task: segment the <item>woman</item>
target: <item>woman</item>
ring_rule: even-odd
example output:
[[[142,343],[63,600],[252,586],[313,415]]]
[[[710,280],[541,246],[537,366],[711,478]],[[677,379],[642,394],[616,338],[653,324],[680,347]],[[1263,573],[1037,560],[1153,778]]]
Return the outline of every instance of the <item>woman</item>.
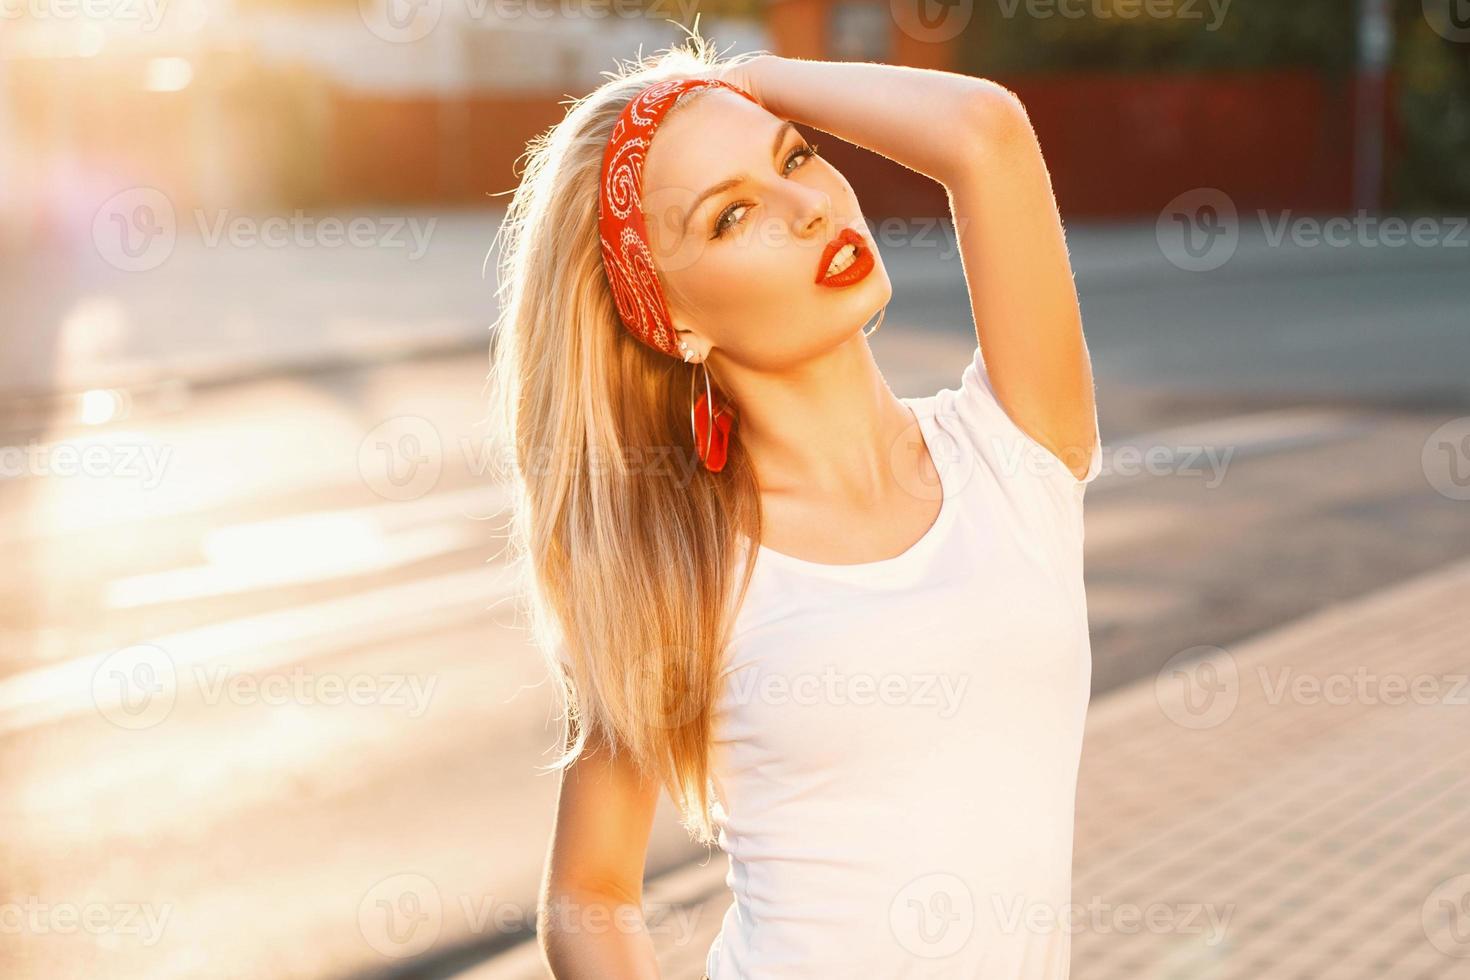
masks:
[[[703,964],[711,980],[823,977],[1066,977],[1074,787],[1091,671],[1081,567],[1083,489],[1101,464],[1090,369],[1064,237],[1043,159],[1023,108],[1002,86],[963,75],[874,64],[807,62],[757,54],[721,62],[696,35],[691,44],[620,71],[536,142],[503,229],[502,303],[492,381],[519,497],[512,540],[528,571],[531,622],[565,684],[566,749],[537,932],[557,978],[657,977],[653,942],[640,913],[647,839],[661,788],[668,790],[692,835],[727,852],[733,901]],[[892,395],[867,345],[893,291],[850,185],[792,123],[829,131],[933,178],[948,189],[977,329],[977,349],[957,386],[920,399]]]

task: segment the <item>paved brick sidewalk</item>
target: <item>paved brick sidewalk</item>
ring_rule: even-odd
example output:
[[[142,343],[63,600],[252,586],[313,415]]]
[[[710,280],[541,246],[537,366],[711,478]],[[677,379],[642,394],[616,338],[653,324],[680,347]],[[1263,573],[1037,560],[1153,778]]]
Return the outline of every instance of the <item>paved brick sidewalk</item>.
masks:
[[[1159,675],[1093,700],[1089,716],[1079,788],[1073,902],[1068,910],[1028,909],[1020,927],[1073,931],[1073,980],[1319,980],[1470,978],[1470,703],[1470,567],[1469,560],[1357,602],[1335,606],[1231,649],[1203,647],[1181,652]],[[645,902],[667,980],[696,980],[730,897],[722,885],[726,861],[716,852],[707,863],[651,884]],[[523,947],[471,973],[477,979],[542,976],[534,949]],[[990,910],[977,898],[975,914],[1016,914],[1016,908]]]
[[[1200,651],[1205,657],[1179,656],[1156,677],[1098,700],[1090,713],[1079,794],[1073,899],[1084,927],[1074,934],[1073,975],[1078,980],[1166,977],[1251,978],[1445,978],[1470,976],[1470,686],[1470,561],[1350,604],[1335,606],[1231,650]],[[1161,926],[1123,934],[1124,911],[1151,909]],[[1209,911],[1230,919],[1222,935],[1210,929]]]

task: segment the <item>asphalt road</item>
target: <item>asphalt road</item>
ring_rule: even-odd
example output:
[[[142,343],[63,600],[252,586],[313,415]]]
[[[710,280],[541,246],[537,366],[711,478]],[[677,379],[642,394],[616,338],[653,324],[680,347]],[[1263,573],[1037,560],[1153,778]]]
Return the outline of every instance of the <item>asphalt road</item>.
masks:
[[[0,533],[9,560],[0,566],[0,931],[0,974],[9,977],[445,977],[527,941],[555,791],[554,777],[537,771],[552,749],[551,694],[499,562],[501,497],[487,475],[481,417],[484,354],[470,354],[141,393],[106,425],[55,424],[17,444],[26,462],[0,482]],[[1470,283],[1464,251],[1253,251],[1210,273],[1189,273],[1152,258],[1079,273],[1106,444],[1105,473],[1088,493],[1088,578],[1097,692],[1151,672],[1182,649],[1230,644],[1330,602],[1348,599],[1466,555],[1470,520]],[[923,394],[954,383],[974,343],[955,264],[930,275],[906,272],[874,348],[898,394]],[[665,805],[650,849],[650,879],[712,856],[688,844]]]

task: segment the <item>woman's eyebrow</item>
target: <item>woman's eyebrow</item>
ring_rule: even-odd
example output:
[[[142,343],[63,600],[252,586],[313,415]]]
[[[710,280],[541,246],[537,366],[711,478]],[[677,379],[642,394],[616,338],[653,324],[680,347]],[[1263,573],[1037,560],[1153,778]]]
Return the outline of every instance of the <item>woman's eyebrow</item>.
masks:
[[[736,176],[719,182],[711,186],[698,197],[685,214],[681,227],[681,238],[687,234],[689,221],[707,199],[741,184],[746,178],[742,176]],[[789,120],[784,120],[775,133],[771,155],[773,160],[777,157],[784,142],[787,133],[795,128],[795,124]]]

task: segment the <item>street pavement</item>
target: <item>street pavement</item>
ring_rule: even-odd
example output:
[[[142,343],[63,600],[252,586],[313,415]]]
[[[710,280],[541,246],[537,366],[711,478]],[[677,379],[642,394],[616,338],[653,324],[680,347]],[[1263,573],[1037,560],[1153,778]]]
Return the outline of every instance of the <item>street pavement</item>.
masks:
[[[530,927],[554,798],[552,697],[501,559],[504,496],[487,476],[495,451],[482,434],[485,353],[456,340],[417,353],[385,344],[386,360],[300,346],[276,362],[262,330],[257,361],[234,372],[138,379],[136,387],[49,403],[67,415],[11,429],[0,493],[0,638],[0,824],[7,840],[0,859],[0,975],[23,977],[444,977],[535,962]],[[1206,273],[1172,265],[1147,230],[1078,229],[1073,239],[1106,445],[1104,474],[1088,492],[1087,567],[1097,705],[1114,691],[1145,690],[1204,646],[1244,655],[1261,635],[1456,564],[1470,540],[1470,434],[1464,258],[1444,250],[1251,248]],[[872,344],[895,391],[908,396],[954,384],[974,344],[957,263],[898,250],[895,302]],[[664,934],[688,958],[721,902],[722,856],[688,844],[664,801],[649,849],[649,895],[670,913]],[[1150,766],[1195,773],[1207,791],[1220,747],[1194,749],[1180,726],[1143,728]],[[1126,766],[1087,757],[1079,813]],[[1323,778],[1340,794],[1379,792],[1365,768],[1345,763]],[[1347,873],[1352,856],[1325,840],[1304,866],[1314,874]],[[1376,623],[1387,644],[1416,637],[1423,620],[1407,614]],[[1152,886],[1121,892],[1083,875],[1080,886],[1138,904]],[[1180,819],[1142,787],[1154,825]],[[1244,777],[1223,787],[1237,808],[1254,799]],[[1275,898],[1239,898],[1242,914],[1273,910]],[[1130,827],[1127,806],[1110,818],[1119,833]],[[1192,837],[1169,853],[1188,863]],[[1288,955],[1256,943],[1249,956]],[[110,381],[79,369],[84,385]]]
[[[409,210],[351,215],[178,215],[173,235],[158,237],[136,256],[119,251],[106,222],[74,230],[55,243],[6,255],[1,263],[0,417],[55,392],[261,377],[311,367],[352,365],[483,344],[494,316],[497,270],[493,257],[501,210],[438,212]],[[1069,248],[1100,375],[1150,387],[1162,379],[1197,393],[1251,391],[1295,398],[1353,393],[1437,392],[1462,397],[1469,393],[1470,331],[1465,330],[1465,280],[1470,271],[1470,232],[1454,218],[1430,219],[1424,235],[1385,234],[1378,220],[1358,218],[1354,228],[1323,227],[1322,219],[1288,212],[1266,216],[1240,214],[1225,237],[1190,250],[1168,222],[1069,223]],[[872,218],[868,225],[896,287],[888,321],[963,334],[972,329],[953,229],[936,219]]]

